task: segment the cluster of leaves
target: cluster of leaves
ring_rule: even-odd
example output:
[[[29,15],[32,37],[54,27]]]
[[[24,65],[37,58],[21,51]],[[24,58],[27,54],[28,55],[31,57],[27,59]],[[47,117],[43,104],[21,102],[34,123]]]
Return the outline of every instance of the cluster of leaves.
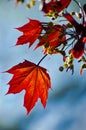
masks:
[[[66,8],[67,8],[72,1],[72,0],[51,0],[47,3],[46,0],[41,0],[42,7],[41,11],[42,11],[46,14],[44,15],[50,17],[52,20],[49,22],[41,22],[38,20],[28,18],[29,22],[26,24],[18,28],[16,28],[17,30],[22,32],[23,33],[18,39],[16,43],[16,45],[30,44],[29,45],[30,48],[38,38],[38,42],[35,47],[34,50],[38,48],[39,47],[43,47],[43,51],[44,57],[40,60],[38,64],[36,64],[26,60],[22,63],[16,65],[7,71],[9,73],[13,74],[13,75],[12,79],[8,83],[10,86],[9,90],[7,94],[12,93],[18,93],[25,89],[26,92],[24,98],[24,105],[27,110],[28,115],[32,109],[39,98],[41,99],[41,102],[45,108],[46,104],[46,101],[48,97],[48,89],[51,88],[51,83],[49,75],[46,69],[40,66],[40,64],[45,57],[50,54],[50,55],[55,54],[61,54],[63,58],[64,65],[60,66],[59,70],[62,71],[66,68],[66,71],[71,70],[73,74],[74,70],[74,60],[76,59],[77,61],[82,63],[82,65],[80,69],[80,74],[82,74],[82,72],[86,67],[85,49],[86,37],[86,4],[82,7],[80,3],[79,3],[75,0],[73,0],[78,6],[80,11],[78,13],[73,11],[69,13]],[[24,2],[24,0],[17,0],[17,2]],[[60,18],[60,22],[53,22],[57,19],[59,21]],[[65,23],[61,22],[61,21],[65,20]],[[32,1],[33,3],[36,1]]]

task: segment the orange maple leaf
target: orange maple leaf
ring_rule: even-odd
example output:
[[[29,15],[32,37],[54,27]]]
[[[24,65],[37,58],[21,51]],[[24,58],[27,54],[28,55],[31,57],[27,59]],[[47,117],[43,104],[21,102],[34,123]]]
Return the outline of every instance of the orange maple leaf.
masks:
[[[8,94],[13,93],[15,94],[21,92],[23,90],[27,91],[25,92],[24,101],[24,106],[25,106],[27,110],[27,114],[29,114],[32,109],[35,105],[35,104],[37,101],[39,97],[41,100],[41,102],[45,108],[46,104],[46,101],[48,97],[48,89],[51,88],[50,78],[47,72],[46,73],[46,69],[35,64],[26,60],[24,62],[17,65],[8,70],[7,72],[13,74],[13,76],[11,80],[10,80],[8,84],[10,85],[10,87],[7,93]]]
[[[23,35],[18,38],[16,45],[21,45],[25,44],[29,42],[30,43],[29,46],[30,47],[36,40],[39,36],[42,31],[42,25],[40,21],[36,20],[28,19],[30,20],[29,23],[26,24],[21,27],[17,28],[16,29],[24,33],[23,34]]]

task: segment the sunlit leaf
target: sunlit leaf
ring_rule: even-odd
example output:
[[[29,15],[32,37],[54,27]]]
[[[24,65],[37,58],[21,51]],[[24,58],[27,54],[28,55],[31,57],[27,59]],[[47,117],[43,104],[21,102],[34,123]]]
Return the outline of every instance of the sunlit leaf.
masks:
[[[50,78],[47,72],[46,73],[46,69],[35,64],[31,62],[25,60],[24,62],[17,65],[8,70],[7,72],[13,74],[13,76],[9,83],[7,83],[11,86],[10,87],[7,94],[13,93],[15,94],[21,92],[23,90],[25,90],[24,103],[25,108],[26,106],[27,112],[27,113],[31,113],[30,112],[35,105],[35,104],[37,101],[39,97],[41,100],[41,102],[45,108],[46,104],[46,101],[48,97],[48,89],[51,88]]]
[[[21,27],[17,28],[16,29],[24,33],[23,34],[23,35],[18,38],[16,45],[23,45],[24,44],[29,43],[29,47],[34,43],[39,36],[42,30],[42,26],[41,23],[37,20],[28,19],[30,20],[28,23]]]

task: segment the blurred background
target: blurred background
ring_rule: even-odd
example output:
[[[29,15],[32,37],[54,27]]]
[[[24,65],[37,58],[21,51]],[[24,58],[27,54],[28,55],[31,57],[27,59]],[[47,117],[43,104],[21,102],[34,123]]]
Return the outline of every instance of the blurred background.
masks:
[[[13,75],[11,75],[7,73],[1,73],[4,71],[19,63],[24,61],[24,59],[30,60],[31,61],[35,63],[39,63],[38,62],[42,57],[43,56],[41,48],[40,48],[35,51],[33,51],[33,45],[29,50],[28,47],[28,43],[27,45],[19,46],[15,46],[17,39],[21,34],[20,32],[15,29],[16,28],[21,26],[28,22],[28,18],[38,19],[39,20],[43,22],[47,21],[51,21],[49,19],[43,16],[44,14],[38,10],[39,6],[37,2],[37,5],[29,10],[25,8],[25,4],[20,4],[16,8],[14,4],[16,0],[10,0],[8,3],[8,0],[0,0],[0,130],[86,130],[86,81],[85,76],[86,78],[86,72],[83,72],[82,77],[79,73],[79,70],[80,66],[76,61],[75,64],[75,71],[73,75],[69,72],[59,72],[58,67],[63,64],[61,55],[54,55],[46,57],[47,58],[42,61],[41,65],[47,69],[50,75],[51,79],[52,86],[52,90],[49,90],[49,96],[47,102],[46,108],[44,109],[41,104],[39,100],[34,108],[28,116],[26,114],[26,110],[23,106],[23,99],[25,91],[23,91],[20,93],[15,95],[11,94],[9,95],[5,95],[9,89],[9,85],[7,85],[12,76]],[[69,7],[69,10],[77,9],[78,10],[77,6],[73,1]],[[83,3],[81,4],[86,3],[86,0],[80,2]]]

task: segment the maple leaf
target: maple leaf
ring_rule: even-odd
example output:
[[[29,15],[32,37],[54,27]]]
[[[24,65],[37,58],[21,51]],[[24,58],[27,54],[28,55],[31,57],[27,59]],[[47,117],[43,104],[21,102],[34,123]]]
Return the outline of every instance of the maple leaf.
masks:
[[[21,45],[25,44],[29,42],[29,47],[34,43],[39,36],[42,31],[42,25],[40,21],[36,20],[28,19],[30,20],[29,23],[26,24],[21,27],[17,28],[16,29],[24,33],[23,34],[23,35],[18,38],[16,45]]]
[[[82,25],[77,22],[72,16],[73,15],[71,15],[67,12],[63,15],[75,28],[77,33],[80,34],[82,30],[83,26],[82,28]]]
[[[75,45],[73,49],[71,49],[71,53],[73,54],[74,58],[79,58],[84,54],[84,50],[85,42],[82,41],[83,38],[79,39],[79,40]]]
[[[7,93],[8,94],[12,93],[15,94],[21,92],[23,90],[27,91],[25,92],[24,101],[24,106],[25,106],[27,110],[27,114],[29,114],[32,109],[35,105],[35,104],[37,101],[39,97],[41,100],[41,102],[45,108],[46,104],[46,101],[48,97],[48,89],[51,88],[50,78],[47,72],[46,73],[46,69],[35,64],[26,60],[24,62],[17,65],[8,70],[7,72],[13,74],[13,76],[11,80],[10,80],[8,84],[10,85],[10,87]]]
[[[49,1],[51,2],[46,3],[46,0],[42,0],[42,5],[43,3],[42,7],[43,5],[42,10],[43,12],[48,13],[50,10],[55,11],[58,13],[64,9],[64,8],[68,8],[66,7],[70,4],[71,0],[59,0],[61,1],[57,0],[59,1],[53,0]]]
[[[60,25],[54,25],[52,28],[51,32],[47,34],[47,33],[41,38],[39,43],[37,45],[35,49],[39,47],[40,46],[44,46],[44,49],[46,53],[52,53],[53,55],[54,51],[51,50],[53,50],[57,47],[64,43],[65,41],[66,43],[66,36],[64,34],[64,28]]]
[[[85,10],[85,8],[83,8],[83,12],[81,9],[81,17],[84,19],[82,21],[84,22],[79,23],[72,17],[74,16],[70,16],[72,15],[67,12],[64,14],[64,17],[74,26],[76,33],[77,39],[76,37],[77,41],[76,44],[74,46],[70,51],[73,55],[75,59],[76,57],[77,59],[81,57],[81,55],[82,57],[85,51],[85,47],[86,37],[86,22],[85,17],[86,15],[85,12],[86,14]],[[86,7],[86,5],[83,6]],[[85,14],[84,16],[83,14],[84,14]]]

